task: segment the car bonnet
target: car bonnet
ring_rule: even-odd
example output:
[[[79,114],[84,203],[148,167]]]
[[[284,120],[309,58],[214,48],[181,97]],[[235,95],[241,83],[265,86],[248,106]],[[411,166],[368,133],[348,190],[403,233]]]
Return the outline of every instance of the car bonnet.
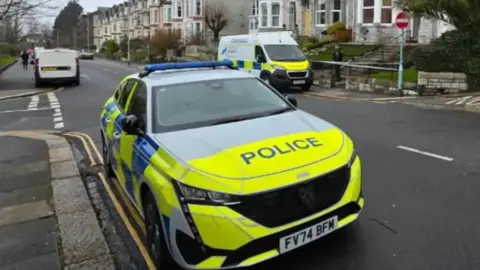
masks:
[[[192,169],[221,178],[245,180],[290,170],[329,159],[337,155],[343,148],[345,141],[345,136],[343,132],[331,124],[323,120],[302,111],[298,110],[292,112],[233,123],[219,125],[173,132],[155,134],[154,138],[167,151],[177,159]]]

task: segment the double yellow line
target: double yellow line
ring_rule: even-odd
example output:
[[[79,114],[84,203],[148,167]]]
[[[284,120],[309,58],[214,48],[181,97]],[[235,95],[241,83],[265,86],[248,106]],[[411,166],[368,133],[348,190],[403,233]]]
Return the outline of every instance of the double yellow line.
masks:
[[[154,270],[156,269],[155,265],[150,257],[141,237],[135,229],[133,224],[130,221],[125,211],[110,185],[103,172],[99,172],[98,175],[115,207],[126,227],[132,238],[136,244],[149,269]],[[84,147],[90,162],[91,166],[99,165],[103,164],[103,158],[91,137],[86,134],[78,132],[68,132],[63,134],[65,135],[80,140]],[[128,211],[133,218],[137,226],[141,231],[144,236],[145,234],[145,228],[143,219],[131,202],[128,196],[126,195],[124,190],[120,185],[117,179],[112,179],[118,194],[120,194],[121,199],[124,203]]]

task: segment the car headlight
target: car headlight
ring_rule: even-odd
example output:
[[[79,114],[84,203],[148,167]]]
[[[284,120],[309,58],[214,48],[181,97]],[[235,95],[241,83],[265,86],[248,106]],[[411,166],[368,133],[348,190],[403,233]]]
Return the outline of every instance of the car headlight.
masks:
[[[223,193],[205,190],[189,186],[176,182],[177,185],[180,192],[181,197],[184,201],[188,203],[211,204],[229,205],[236,204],[240,203],[237,196],[230,194]]]
[[[272,65],[273,68],[277,70],[285,70],[285,68],[281,66],[277,65]]]
[[[355,161],[358,156],[358,154],[356,150],[354,149],[350,158],[349,162],[347,164],[348,167],[351,167]]]

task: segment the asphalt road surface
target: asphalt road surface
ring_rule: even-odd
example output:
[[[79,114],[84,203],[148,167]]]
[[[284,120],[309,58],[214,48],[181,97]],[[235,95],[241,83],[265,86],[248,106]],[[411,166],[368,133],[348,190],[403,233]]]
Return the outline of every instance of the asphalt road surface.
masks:
[[[350,227],[258,267],[258,269],[316,269],[375,270],[480,269],[480,206],[478,192],[480,188],[480,115],[472,113],[422,109],[400,104],[382,104],[319,99],[297,95],[300,108],[336,124],[351,136],[362,159],[364,171],[364,194],[367,204],[357,223]],[[60,130],[79,131],[90,135],[100,149],[99,118],[100,109],[104,102],[113,92],[120,79],[138,69],[103,60],[81,61],[82,82],[79,87],[66,88],[55,95],[61,107],[63,126]],[[28,99],[0,102],[0,128],[5,129],[53,129],[55,108],[32,112],[7,112],[27,109],[32,100]],[[41,106],[49,107],[48,97]],[[130,252],[135,253],[136,248],[130,247]],[[146,267],[138,262],[138,268]],[[132,254],[137,259],[139,254]]]

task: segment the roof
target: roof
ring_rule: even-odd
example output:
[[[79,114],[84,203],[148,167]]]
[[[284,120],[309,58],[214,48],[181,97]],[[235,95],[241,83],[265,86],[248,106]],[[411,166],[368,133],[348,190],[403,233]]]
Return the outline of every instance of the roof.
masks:
[[[254,43],[259,42],[263,44],[281,44],[294,45],[298,45],[294,38],[292,36],[291,32],[285,31],[281,32],[262,32],[253,34],[245,35],[237,35],[225,36],[221,38],[221,42],[228,43]]]
[[[188,83],[209,80],[227,79],[244,78],[254,78],[256,77],[245,72],[237,70],[223,69],[182,69],[184,70],[166,71],[155,72],[142,79],[148,82],[154,86],[168,85],[180,83]]]

